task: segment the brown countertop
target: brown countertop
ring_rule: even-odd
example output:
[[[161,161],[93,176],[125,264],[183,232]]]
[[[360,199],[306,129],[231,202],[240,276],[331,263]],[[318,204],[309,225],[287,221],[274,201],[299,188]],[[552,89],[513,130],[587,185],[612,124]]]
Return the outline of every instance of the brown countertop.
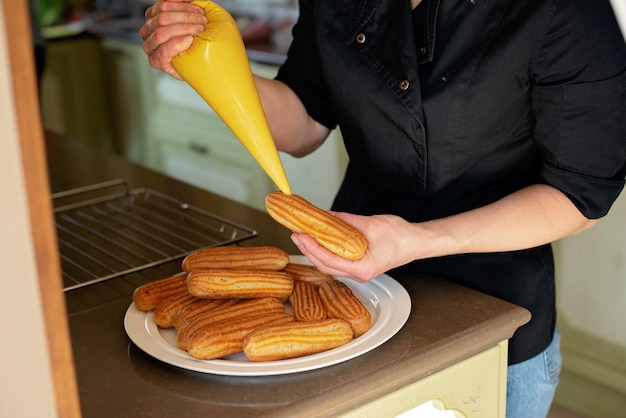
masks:
[[[124,330],[123,321],[133,290],[139,283],[179,271],[179,262],[173,262],[145,271],[68,292],[67,301],[81,406],[85,417],[134,416],[166,417],[175,416],[238,416],[335,416],[371,401],[465,359],[510,337],[517,328],[527,322],[531,316],[526,310],[475,291],[434,278],[414,276],[396,272],[391,275],[409,291],[413,310],[404,328],[385,344],[355,359],[321,369],[288,375],[260,377],[234,377],[203,374],[174,367],[146,355],[130,341]],[[264,213],[185,184],[119,158],[64,139],[50,139],[47,144],[51,187],[54,192],[124,177],[132,187],[149,187],[257,230],[259,235],[242,245],[276,245],[295,255],[296,250],[289,238],[289,233]]]

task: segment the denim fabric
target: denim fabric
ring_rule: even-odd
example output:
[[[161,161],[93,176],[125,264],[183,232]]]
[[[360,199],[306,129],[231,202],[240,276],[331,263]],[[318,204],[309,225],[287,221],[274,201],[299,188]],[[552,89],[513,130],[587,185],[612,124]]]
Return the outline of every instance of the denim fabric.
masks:
[[[550,408],[558,382],[562,361],[560,350],[560,335],[556,329],[553,340],[545,351],[528,360],[508,367],[506,418],[545,418]]]

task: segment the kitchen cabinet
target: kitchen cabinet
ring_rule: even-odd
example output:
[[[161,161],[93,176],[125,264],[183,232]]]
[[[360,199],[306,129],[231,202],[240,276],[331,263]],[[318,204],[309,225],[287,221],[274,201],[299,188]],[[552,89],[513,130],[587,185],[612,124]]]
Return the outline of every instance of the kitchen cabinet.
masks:
[[[110,101],[104,81],[103,59],[97,38],[86,36],[77,36],[68,38],[47,40],[45,70],[42,76],[40,96],[43,124],[44,128],[55,133],[108,150],[114,149],[111,133]]]
[[[439,401],[446,410],[458,412],[457,416],[466,418],[483,417],[505,417],[506,411],[506,394],[507,342],[502,342],[495,346],[434,374],[400,389],[382,398],[362,406],[341,416],[347,418],[396,416],[432,400]]]
[[[151,145],[156,159],[151,165],[159,171],[198,187],[208,190],[244,203],[263,202],[264,197],[272,187],[270,180],[252,158],[243,150],[238,148],[239,144],[230,138],[230,132],[217,121],[210,118],[169,109],[167,119],[161,118],[154,120],[150,128],[154,130],[150,135]]]
[[[156,70],[149,66],[142,48],[138,43],[112,37],[106,38],[79,35],[67,38],[47,40],[47,52],[45,72],[42,78],[41,98],[43,123],[46,130],[117,153],[137,162],[144,162],[146,151],[147,126],[150,122],[150,106],[154,101],[154,83]]]
[[[110,37],[101,39],[99,45],[102,49],[104,78],[109,96],[111,117],[111,133],[115,151],[135,162],[144,162],[149,145],[147,141],[152,107],[155,99],[154,86],[157,71],[147,64],[146,56],[142,49],[137,43]]]

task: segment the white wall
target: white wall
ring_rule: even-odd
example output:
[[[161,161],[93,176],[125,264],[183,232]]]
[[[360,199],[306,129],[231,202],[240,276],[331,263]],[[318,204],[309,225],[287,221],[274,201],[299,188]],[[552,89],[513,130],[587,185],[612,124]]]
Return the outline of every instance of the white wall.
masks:
[[[557,273],[559,284],[557,298],[560,317],[569,324],[575,325],[577,330],[596,336],[626,348],[626,193],[623,193],[613,207],[609,215],[592,228],[577,235],[563,240],[558,245],[560,253]]]
[[[562,240],[555,244],[557,276],[557,324],[561,332],[561,349],[563,357],[563,368],[556,394],[556,402],[587,416],[608,417],[624,416],[626,409],[626,192],[616,202],[610,214],[591,229],[577,235]]]

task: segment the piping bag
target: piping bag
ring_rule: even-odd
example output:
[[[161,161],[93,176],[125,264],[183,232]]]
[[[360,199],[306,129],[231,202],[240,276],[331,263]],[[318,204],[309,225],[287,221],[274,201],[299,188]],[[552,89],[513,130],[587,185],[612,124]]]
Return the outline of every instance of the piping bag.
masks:
[[[223,8],[210,0],[198,0],[191,2],[203,9],[208,21],[202,33],[195,35],[191,47],[172,59],[172,65],[178,73],[207,103],[223,121],[281,191],[286,194],[291,194],[291,190],[267,121],[254,80],[242,38],[236,23],[231,15]]]

